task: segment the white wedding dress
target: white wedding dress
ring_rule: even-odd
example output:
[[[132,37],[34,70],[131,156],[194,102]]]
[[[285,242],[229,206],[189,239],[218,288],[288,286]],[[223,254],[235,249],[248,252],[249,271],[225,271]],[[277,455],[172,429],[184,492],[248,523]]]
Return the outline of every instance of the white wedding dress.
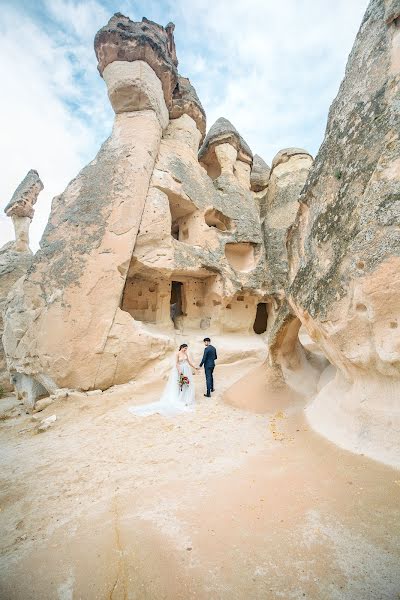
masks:
[[[162,415],[171,416],[188,411],[193,410],[195,401],[195,388],[193,378],[192,370],[187,359],[183,360],[179,360],[179,366],[180,370],[189,380],[189,384],[183,386],[181,391],[179,384],[179,374],[175,363],[172,367],[168,381],[160,399],[152,403],[130,407],[128,410],[132,413],[139,416],[146,416],[158,413]]]

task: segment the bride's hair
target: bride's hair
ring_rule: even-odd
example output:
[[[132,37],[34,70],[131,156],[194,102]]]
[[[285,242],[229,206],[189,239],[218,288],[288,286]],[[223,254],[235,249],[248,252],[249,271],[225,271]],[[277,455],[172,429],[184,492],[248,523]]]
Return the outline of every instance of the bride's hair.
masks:
[[[184,348],[186,348],[189,346],[185,343],[183,344],[181,344],[179,348],[179,352],[180,351]]]

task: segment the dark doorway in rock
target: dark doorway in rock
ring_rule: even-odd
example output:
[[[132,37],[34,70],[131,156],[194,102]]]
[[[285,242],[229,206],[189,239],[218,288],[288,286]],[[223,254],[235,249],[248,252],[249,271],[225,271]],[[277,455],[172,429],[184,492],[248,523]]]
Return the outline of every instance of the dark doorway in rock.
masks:
[[[171,320],[175,323],[176,318],[184,314],[183,309],[183,286],[182,282],[172,281],[171,284],[170,310]]]
[[[179,240],[179,222],[180,221],[176,220],[172,222],[171,230],[171,234],[174,239]]]
[[[261,334],[265,332],[267,328],[268,313],[267,308],[267,303],[258,303],[257,308],[256,315],[253,327],[254,332],[257,334]]]

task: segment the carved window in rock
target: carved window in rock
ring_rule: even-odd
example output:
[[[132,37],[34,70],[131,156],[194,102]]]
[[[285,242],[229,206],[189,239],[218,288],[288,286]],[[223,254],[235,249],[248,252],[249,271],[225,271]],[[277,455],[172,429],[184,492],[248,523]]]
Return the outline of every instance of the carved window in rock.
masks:
[[[167,193],[169,202],[171,218],[171,236],[178,241],[189,243],[191,223],[191,217],[197,209],[195,205],[187,198],[171,193]]]
[[[121,309],[129,313],[135,320],[152,323],[157,322],[159,309],[159,284],[136,275],[126,279],[126,281],[121,303]]]
[[[264,333],[267,329],[268,313],[267,307],[267,303],[263,302],[257,304],[256,315],[254,322],[253,327],[254,332],[259,335]]]
[[[219,210],[214,208],[209,208],[204,214],[204,218],[206,223],[209,227],[213,227],[222,232],[228,231],[232,231],[232,222],[230,218],[225,215]]]

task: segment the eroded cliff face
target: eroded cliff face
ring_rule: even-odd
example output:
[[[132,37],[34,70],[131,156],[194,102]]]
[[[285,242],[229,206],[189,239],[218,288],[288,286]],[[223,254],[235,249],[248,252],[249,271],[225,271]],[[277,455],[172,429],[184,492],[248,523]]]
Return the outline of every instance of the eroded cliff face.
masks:
[[[348,62],[345,78],[330,111],[325,138],[300,198],[300,209],[288,239],[290,270],[289,300],[292,308],[338,372],[336,379],[323,389],[308,410],[309,419],[317,430],[343,446],[395,464],[400,462],[398,438],[400,423],[398,404],[400,389],[400,231],[400,147],[399,143],[400,121],[399,98],[400,38],[399,19],[400,7],[397,3],[372,0],[367,10]]]

